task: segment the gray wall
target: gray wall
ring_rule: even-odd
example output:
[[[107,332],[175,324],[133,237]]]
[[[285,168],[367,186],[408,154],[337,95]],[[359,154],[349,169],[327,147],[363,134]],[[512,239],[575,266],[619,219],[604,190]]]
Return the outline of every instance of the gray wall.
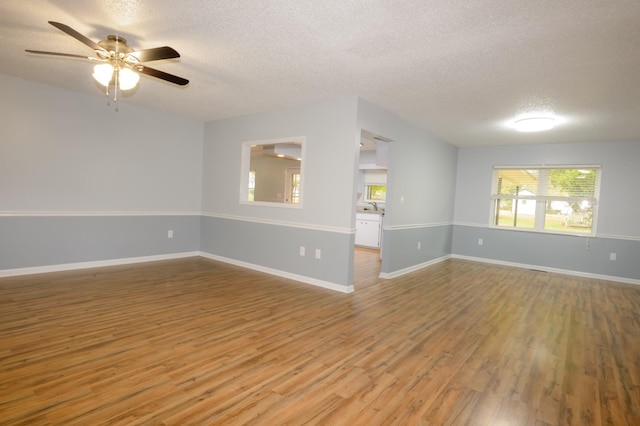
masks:
[[[202,251],[215,258],[260,270],[264,270],[291,277],[301,281],[346,292],[352,289],[353,235],[347,233],[329,232],[317,229],[279,224],[255,222],[244,219],[202,216],[201,228]],[[299,246],[305,246],[305,256],[300,256]],[[315,257],[315,249],[320,249],[320,260]]]
[[[387,212],[383,229],[383,274],[391,276],[451,255],[464,257],[635,280],[640,279],[640,230],[638,193],[640,142],[615,142],[475,148],[458,149],[362,99],[346,98],[208,123],[202,123],[136,107],[123,101],[118,112],[106,106],[104,99],[0,75],[0,124],[3,130],[0,140],[0,271],[97,261],[198,252],[244,265],[261,267],[319,283],[333,284],[348,289],[352,280],[358,145],[362,128],[390,139]],[[575,164],[602,164],[602,185],[596,238],[507,231],[489,228],[489,198],[492,165]],[[241,144],[245,141],[290,137],[306,136],[304,208],[283,208],[239,204]],[[167,230],[174,230],[174,239],[167,239]],[[615,262],[608,259],[612,251],[618,256]],[[321,249],[320,259],[315,258],[315,249]],[[302,245],[307,255],[298,254]]]
[[[355,130],[357,98],[347,98],[206,123],[204,136],[202,197],[203,223],[201,243],[202,251],[209,255],[256,266],[265,266],[312,280],[325,281],[348,287],[352,280],[353,250],[347,249],[353,245],[353,222],[355,211],[354,184],[359,133]],[[305,154],[303,168],[303,208],[241,204],[239,198],[242,143],[248,141],[288,138],[305,137]],[[315,258],[315,249],[321,250],[320,260]],[[300,246],[305,246],[305,256],[300,256]]]
[[[350,213],[354,211],[354,200],[351,183],[354,178],[356,152],[359,140],[355,130],[357,98],[347,98],[258,114],[205,123],[203,160],[202,213],[228,215],[236,217],[277,221],[339,228],[343,230],[351,226],[353,221]],[[279,208],[239,204],[240,172],[242,142],[277,138],[306,136],[305,148],[303,209]]]
[[[638,195],[640,142],[603,142],[599,143],[589,143],[473,148],[463,148],[459,150],[455,209],[454,216],[455,224],[452,251],[454,255],[471,257],[581,273],[640,280],[640,223],[638,216],[640,212],[640,199]],[[493,165],[539,165],[544,164],[602,164],[602,172],[596,237],[581,237],[506,230],[489,228],[489,215],[492,169]],[[608,260],[611,252],[616,253],[617,261]],[[483,246],[478,246],[478,237],[483,239]]]
[[[388,181],[388,195],[384,228],[382,273],[389,276],[448,256],[451,252],[453,208],[456,171],[457,149],[390,113],[362,99],[349,98],[317,103],[296,108],[206,123],[203,165],[203,201],[202,250],[206,253],[239,262],[268,267],[314,279],[349,286],[352,280],[353,247],[360,130],[365,129],[391,139]],[[239,174],[242,142],[292,137],[304,136],[306,140],[305,151],[303,209],[297,209],[246,205],[238,202],[240,179]],[[314,257],[316,247],[322,251],[321,260]],[[300,245],[305,247],[306,256],[299,256]]]
[[[88,96],[11,77],[0,75],[0,123],[2,130],[0,137],[0,270],[70,263],[195,251],[199,249],[199,220],[201,188],[202,123],[128,105],[126,98],[121,101],[118,112],[108,107],[102,95]],[[167,239],[168,229],[174,229],[174,239]]]
[[[451,250],[452,226],[456,177],[457,148],[437,138],[390,113],[360,98],[358,105],[358,129],[363,129],[392,140],[389,150],[386,211],[383,224],[383,247],[382,274],[391,276],[400,271],[410,269],[449,255]]]
[[[109,261],[197,252],[199,248],[200,216],[143,215],[131,216],[16,216],[0,217],[0,271],[7,269],[9,274],[15,273],[24,268],[39,268],[79,263],[97,263]],[[167,238],[167,230],[173,230],[173,238]]]

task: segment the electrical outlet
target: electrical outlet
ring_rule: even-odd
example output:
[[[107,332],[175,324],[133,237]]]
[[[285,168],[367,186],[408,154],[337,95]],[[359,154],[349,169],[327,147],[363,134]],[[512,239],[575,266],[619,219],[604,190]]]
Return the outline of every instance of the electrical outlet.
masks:
[[[617,255],[616,253],[612,252],[611,251],[609,259],[612,261],[616,261]]]
[[[321,249],[317,248],[315,251],[315,258],[317,259],[321,259]]]
[[[421,249],[421,242],[419,241],[417,245],[417,248],[418,250]]]
[[[305,248],[304,246],[300,246],[299,252],[300,256],[305,256]]]
[[[481,238],[478,239],[478,244],[479,246],[483,246],[483,239]]]
[[[174,234],[173,231],[174,230],[168,230],[167,234],[167,238],[170,239],[172,239]]]

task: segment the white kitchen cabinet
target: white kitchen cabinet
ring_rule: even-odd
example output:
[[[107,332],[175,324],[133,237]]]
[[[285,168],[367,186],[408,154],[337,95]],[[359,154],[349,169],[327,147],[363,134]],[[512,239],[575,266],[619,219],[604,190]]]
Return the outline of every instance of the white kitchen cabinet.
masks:
[[[380,248],[380,220],[381,218],[379,214],[365,213],[356,213],[356,225],[355,244],[361,246],[376,248]]]

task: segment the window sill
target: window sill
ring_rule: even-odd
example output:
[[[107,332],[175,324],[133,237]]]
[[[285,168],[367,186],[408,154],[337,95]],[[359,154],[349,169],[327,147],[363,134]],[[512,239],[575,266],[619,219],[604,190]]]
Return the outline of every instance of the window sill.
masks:
[[[553,235],[572,236],[577,237],[596,238],[597,236],[595,232],[590,233],[586,233],[554,231],[542,230],[522,228],[517,228],[505,227],[501,226],[489,225],[490,230],[491,229],[509,231],[521,232],[542,234],[549,235]]]

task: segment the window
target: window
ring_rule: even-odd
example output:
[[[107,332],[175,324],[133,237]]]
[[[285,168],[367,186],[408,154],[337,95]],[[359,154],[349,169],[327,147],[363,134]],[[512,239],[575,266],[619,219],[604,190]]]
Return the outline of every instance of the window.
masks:
[[[254,201],[255,185],[255,170],[251,170],[249,173],[248,190],[248,201]]]
[[[291,138],[243,142],[242,147],[240,190],[240,203],[284,207],[302,208],[303,195],[303,175],[304,137],[293,137]]]
[[[287,195],[285,201],[295,205],[300,203],[300,168],[287,168],[285,175],[285,192]]]
[[[382,203],[386,202],[386,193],[387,173],[387,169],[366,169],[364,172],[364,193],[363,200],[366,202],[371,202]]]
[[[506,167],[494,167],[491,200],[491,225],[495,227],[539,231],[543,232],[594,235],[597,212],[600,178],[600,166],[556,166],[542,167],[537,166],[524,168]]]
[[[386,202],[386,185],[365,185],[365,201],[370,202]]]

